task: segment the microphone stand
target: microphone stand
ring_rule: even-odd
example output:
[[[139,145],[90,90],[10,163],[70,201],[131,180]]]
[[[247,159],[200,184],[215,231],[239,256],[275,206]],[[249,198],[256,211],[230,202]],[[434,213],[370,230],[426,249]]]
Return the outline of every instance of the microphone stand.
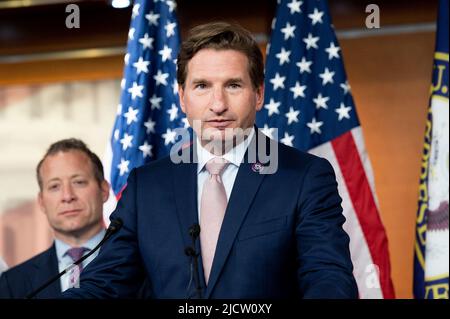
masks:
[[[185,253],[189,256],[191,257],[191,270],[193,271],[193,275],[196,287],[196,294],[198,299],[202,299],[202,287],[201,287],[199,275],[198,270],[198,257],[200,254],[196,252],[195,245],[196,240],[199,235],[200,231],[200,226],[197,224],[195,224],[189,228],[189,233],[192,240],[192,247],[188,247],[185,249]]]

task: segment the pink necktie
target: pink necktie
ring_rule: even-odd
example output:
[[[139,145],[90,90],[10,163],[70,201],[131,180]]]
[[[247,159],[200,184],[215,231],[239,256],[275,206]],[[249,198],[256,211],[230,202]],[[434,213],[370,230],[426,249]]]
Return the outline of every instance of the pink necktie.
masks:
[[[206,284],[208,282],[214,256],[219,234],[227,205],[227,198],[224,186],[221,179],[220,175],[228,163],[226,160],[216,157],[207,162],[206,169],[210,175],[204,182],[201,199],[200,232],[200,237],[203,265]]]
[[[84,247],[75,247],[68,250],[67,250],[66,254],[72,258],[73,262],[75,262],[80,259],[83,255],[88,249]],[[69,273],[70,277],[69,278],[70,287],[74,287],[78,284],[79,276],[82,270],[83,270],[83,266],[81,262],[80,264],[78,264],[76,268],[74,268],[72,272]]]

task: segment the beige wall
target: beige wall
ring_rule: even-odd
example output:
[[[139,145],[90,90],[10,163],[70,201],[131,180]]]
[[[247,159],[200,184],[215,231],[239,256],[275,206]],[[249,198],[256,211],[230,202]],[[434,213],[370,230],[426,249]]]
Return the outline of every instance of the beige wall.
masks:
[[[51,143],[64,138],[74,137],[81,138],[101,158],[103,157],[115,118],[120,91],[120,79],[100,81],[80,81],[76,82],[0,87],[0,254],[9,266],[13,266],[48,248],[52,240],[52,235],[45,216],[36,203],[36,197],[39,190],[36,179],[35,167]]]

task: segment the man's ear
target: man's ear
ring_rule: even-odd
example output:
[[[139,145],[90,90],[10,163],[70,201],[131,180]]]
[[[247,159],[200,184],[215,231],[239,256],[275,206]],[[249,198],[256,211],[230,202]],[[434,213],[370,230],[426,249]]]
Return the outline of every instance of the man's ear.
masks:
[[[110,184],[105,180],[103,180],[101,184],[102,199],[104,203],[108,200],[110,193]]]
[[[180,105],[182,112],[186,114],[186,112],[184,100],[184,90],[182,86],[183,85],[179,85],[178,87],[178,91],[179,97]]]
[[[264,103],[264,84],[261,84],[256,90],[256,111],[260,111],[261,110]]]

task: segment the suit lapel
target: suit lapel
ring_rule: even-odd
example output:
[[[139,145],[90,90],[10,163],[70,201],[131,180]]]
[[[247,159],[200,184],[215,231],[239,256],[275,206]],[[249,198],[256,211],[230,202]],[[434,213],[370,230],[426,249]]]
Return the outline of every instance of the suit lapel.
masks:
[[[40,258],[34,262],[35,272],[32,276],[31,280],[32,284],[32,289],[35,290],[37,289],[51,278],[55,276],[59,273],[58,264],[55,245],[54,245]],[[57,280],[37,295],[37,298],[43,299],[44,298],[58,298],[61,294],[61,287],[60,280]]]
[[[177,210],[177,214],[185,246],[189,246],[193,243],[189,234],[189,229],[193,224],[198,224],[197,201],[197,164],[175,164],[173,171],[173,179],[175,194],[175,201]]]
[[[192,238],[189,234],[189,229],[195,224],[199,224],[197,202],[197,155],[192,144],[189,148],[191,159],[191,163],[182,163],[173,165],[173,181],[177,214],[184,245],[184,247],[192,246]],[[206,286],[203,274],[203,264],[202,266],[201,255],[198,259],[198,268],[200,283],[202,287]],[[195,243],[195,251],[201,254],[200,241],[198,237]]]
[[[264,175],[254,171],[253,163],[249,163],[245,159],[249,157],[245,154],[244,161],[240,166],[234,183],[233,188],[222,225],[216,249],[210,276],[206,291],[205,298],[209,298],[222,270],[227,258],[229,254],[241,225],[244,220],[263,179]],[[256,143],[253,147],[258,144],[258,139],[261,138],[257,129],[249,148],[253,146],[251,144]]]

